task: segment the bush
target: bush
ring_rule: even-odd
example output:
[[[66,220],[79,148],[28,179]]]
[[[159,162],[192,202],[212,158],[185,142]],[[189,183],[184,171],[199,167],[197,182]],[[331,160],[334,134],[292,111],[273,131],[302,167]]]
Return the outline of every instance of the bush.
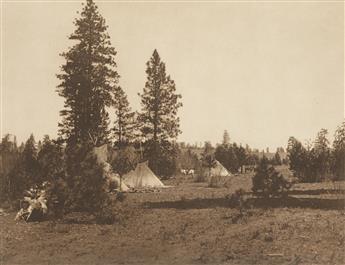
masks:
[[[252,189],[255,195],[263,197],[279,197],[287,195],[287,191],[291,188],[291,183],[286,180],[283,175],[278,172],[271,166],[269,166],[267,158],[264,158],[260,160],[259,164],[256,170],[256,172],[252,180],[253,184],[253,188]]]

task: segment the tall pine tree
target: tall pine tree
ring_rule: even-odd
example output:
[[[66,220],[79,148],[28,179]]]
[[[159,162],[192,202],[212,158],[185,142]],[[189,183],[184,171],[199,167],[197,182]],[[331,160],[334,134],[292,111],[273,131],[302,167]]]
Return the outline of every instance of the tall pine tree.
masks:
[[[108,127],[109,120],[106,107],[111,106],[118,81],[119,76],[115,69],[116,65],[114,58],[117,53],[111,44],[104,18],[99,14],[98,9],[93,0],[88,0],[81,13],[81,17],[75,20],[76,30],[70,35],[69,39],[75,42],[74,46],[68,51],[61,55],[66,59],[66,63],[61,67],[62,73],[57,75],[61,82],[57,90],[60,96],[65,98],[64,109],[61,111],[62,121],[59,125],[60,133],[68,142],[73,144],[88,141],[103,143],[107,142],[109,134]]]
[[[181,132],[179,128],[179,119],[177,115],[177,111],[183,105],[179,100],[182,96],[176,93],[176,89],[174,81],[166,73],[165,64],[161,60],[157,50],[154,50],[153,55],[147,63],[147,80],[142,94],[138,94],[141,98],[142,111],[139,116],[139,120],[141,123],[141,132],[156,143],[163,140],[168,140],[175,139]]]
[[[142,95],[140,93],[142,110],[138,117],[141,132],[147,139],[145,149],[145,156],[149,161],[149,165],[154,172],[161,176],[170,176],[176,171],[177,165],[177,157],[178,149],[176,144],[172,143],[181,132],[179,128],[179,119],[177,115],[177,111],[183,105],[179,100],[182,96],[176,93],[176,89],[174,81],[166,73],[165,64],[161,60],[157,50],[154,50],[153,55],[147,63],[147,80]]]

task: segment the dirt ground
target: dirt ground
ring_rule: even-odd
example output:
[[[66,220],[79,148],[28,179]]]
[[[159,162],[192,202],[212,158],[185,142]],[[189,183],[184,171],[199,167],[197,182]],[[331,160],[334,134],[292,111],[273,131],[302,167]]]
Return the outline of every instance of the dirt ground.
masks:
[[[77,222],[69,219],[36,223],[14,222],[15,212],[0,216],[1,224],[1,264],[215,264],[345,264],[345,228],[344,196],[345,183],[298,184],[294,188],[289,198],[284,200],[275,199],[268,203],[253,198],[252,207],[241,214],[239,210],[230,208],[225,196],[240,187],[250,191],[250,176],[235,176],[230,188],[208,188],[206,183],[196,183],[191,180],[178,178],[165,183],[174,186],[155,193],[129,193],[121,204],[122,212],[118,222],[112,225],[99,225],[94,223],[91,216],[89,220]]]

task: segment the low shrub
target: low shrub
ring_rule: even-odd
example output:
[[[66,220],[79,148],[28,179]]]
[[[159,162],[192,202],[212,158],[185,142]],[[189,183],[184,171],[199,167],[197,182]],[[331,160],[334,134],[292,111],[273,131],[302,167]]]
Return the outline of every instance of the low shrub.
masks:
[[[288,191],[292,187],[292,183],[286,180],[283,175],[276,171],[274,167],[269,165],[268,159],[264,157],[260,160],[259,165],[256,169],[256,172],[252,179],[253,185],[252,190],[254,194],[258,196],[267,198],[272,197],[281,197],[286,196]]]

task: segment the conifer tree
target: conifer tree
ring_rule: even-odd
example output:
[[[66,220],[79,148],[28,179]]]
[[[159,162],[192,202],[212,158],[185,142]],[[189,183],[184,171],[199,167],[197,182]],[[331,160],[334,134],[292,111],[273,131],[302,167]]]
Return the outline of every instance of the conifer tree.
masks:
[[[325,129],[321,129],[318,133],[316,139],[314,143],[314,147],[311,154],[312,158],[312,166],[314,170],[316,170],[317,176],[318,174],[318,179],[316,180],[321,180],[325,178],[327,173],[329,173],[330,169],[330,155],[331,155],[330,151],[329,142],[327,138],[328,131]]]
[[[276,171],[274,167],[269,165],[269,161],[264,155],[255,171],[255,174],[252,179],[252,190],[255,195],[264,197],[268,198],[269,197],[277,197],[286,196],[288,191],[291,187],[292,184],[285,179],[282,174]]]
[[[333,166],[333,170],[338,180],[339,179],[345,179],[345,121],[336,129],[333,145],[333,160],[334,158]]]
[[[141,123],[141,132],[156,143],[163,140],[168,140],[175,139],[181,132],[179,128],[179,119],[177,115],[177,111],[183,105],[179,100],[182,96],[176,93],[176,89],[174,81],[166,73],[165,63],[162,62],[157,50],[154,50],[153,55],[147,63],[147,81],[143,90],[143,94],[138,94],[141,98],[142,111],[139,116],[139,120]]]
[[[290,137],[288,141],[287,151],[288,153],[290,171],[291,170],[293,171],[295,176],[301,179],[302,179],[306,176],[304,176],[305,170],[305,166],[307,159],[307,151],[300,141],[293,137]]]
[[[113,130],[115,137],[115,144],[120,148],[131,141],[134,137],[135,127],[135,112],[132,112],[131,108],[128,101],[127,97],[124,91],[121,87],[118,87],[114,101],[113,106],[115,109],[115,118]]]
[[[239,147],[235,149],[235,153],[237,158],[239,169],[240,167],[241,173],[245,173],[243,171],[243,166],[245,165],[248,153],[247,155],[245,148],[241,147],[243,146],[241,144]]]
[[[33,135],[32,133],[27,141],[26,141],[24,149],[22,155],[22,160],[25,171],[29,177],[34,178],[37,173],[38,169],[37,158],[37,149],[35,140]]]
[[[62,73],[57,75],[61,82],[57,90],[60,96],[65,98],[64,108],[60,113],[62,117],[62,121],[59,125],[61,136],[70,143],[74,144],[91,140],[94,142],[102,143],[107,142],[109,133],[108,128],[108,114],[105,107],[111,106],[118,81],[119,76],[115,69],[116,65],[114,58],[117,53],[111,44],[104,18],[99,14],[98,9],[93,0],[87,0],[79,18],[75,20],[76,30],[70,35],[69,39],[75,42],[74,46],[61,55],[66,59],[65,64],[61,66]]]
[[[223,139],[222,143],[224,146],[228,146],[230,143],[230,138],[229,134],[227,130],[225,130],[223,135]]]
[[[13,174],[20,164],[20,162],[18,162],[20,155],[18,151],[17,145],[15,136],[13,141],[11,141],[11,135],[7,134],[1,139],[0,145],[0,199],[4,199],[13,198],[17,192],[22,190],[18,187],[23,183],[21,183],[24,178],[23,175]]]
[[[276,151],[275,155],[273,159],[274,159],[274,164],[277,165],[281,165],[282,163],[282,161],[278,151]]]
[[[43,141],[41,150],[38,153],[37,159],[39,166],[41,179],[45,181],[47,180],[51,180],[55,178],[59,175],[61,175],[64,169],[63,158],[63,150],[62,146],[55,141],[50,139],[48,135],[45,135]]]
[[[28,188],[36,184],[39,184],[40,180],[39,173],[39,166],[37,160],[37,149],[35,139],[32,133],[29,138],[25,143],[23,152],[22,152],[18,161],[18,164],[15,169],[18,181],[22,184],[19,185],[23,188]]]
[[[141,132],[147,140],[145,144],[145,155],[149,162],[149,166],[156,174],[167,177],[172,175],[177,168],[177,155],[178,151],[177,145],[173,142],[181,132],[179,128],[179,118],[177,115],[178,109],[183,105],[179,100],[182,96],[176,93],[176,89],[174,81],[167,75],[164,62],[162,62],[157,50],[154,50],[153,55],[147,63],[147,80],[142,95],[140,93],[142,110],[138,117]]]

